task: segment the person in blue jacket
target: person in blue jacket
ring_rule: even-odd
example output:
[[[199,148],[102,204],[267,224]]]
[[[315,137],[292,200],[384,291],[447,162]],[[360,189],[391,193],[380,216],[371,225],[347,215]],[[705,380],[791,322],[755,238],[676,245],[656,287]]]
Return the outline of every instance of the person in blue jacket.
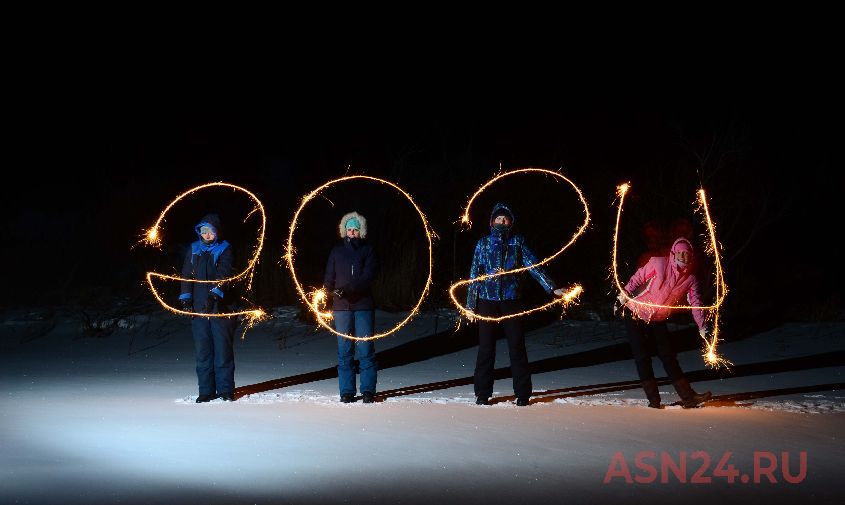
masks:
[[[235,326],[230,318],[192,316],[192,332],[194,342],[199,393],[196,402],[201,403],[220,398],[226,401],[234,401],[234,373],[235,369],[233,345]],[[199,239],[192,243],[183,263],[181,278],[197,280],[221,280],[233,276],[233,250],[228,242],[220,239],[221,230],[220,219],[217,214],[208,214],[194,227]],[[182,281],[179,299],[183,310],[197,313],[212,314],[224,312],[224,299],[226,295],[223,283],[203,283]]]
[[[477,405],[488,405],[493,392],[496,335],[497,325],[501,326],[508,343],[514,392],[517,406],[527,406],[532,392],[532,385],[522,325],[519,316],[497,322],[479,320],[479,345],[474,376],[474,389]],[[498,203],[493,208],[490,218],[490,234],[480,239],[476,245],[469,275],[470,279],[503,271],[535,265],[539,261],[526,244],[524,236],[513,232],[514,214],[506,204]],[[489,317],[502,317],[523,311],[521,299],[521,279],[519,274],[497,276],[469,284],[466,308],[471,312],[470,321],[474,321],[474,314]],[[563,289],[556,289],[554,282],[540,266],[528,271],[549,295],[563,296]]]
[[[323,286],[327,293],[331,292],[334,325],[337,332],[359,338],[372,336],[374,332],[375,303],[370,288],[379,267],[372,246],[365,241],[367,233],[367,220],[355,211],[342,216],[339,225],[339,232],[342,242],[332,249],[326,267]],[[340,401],[346,403],[354,402],[356,394],[356,372],[353,360],[357,357],[363,403],[373,403],[375,394],[377,378],[377,366],[373,340],[355,340],[338,336],[338,372]]]

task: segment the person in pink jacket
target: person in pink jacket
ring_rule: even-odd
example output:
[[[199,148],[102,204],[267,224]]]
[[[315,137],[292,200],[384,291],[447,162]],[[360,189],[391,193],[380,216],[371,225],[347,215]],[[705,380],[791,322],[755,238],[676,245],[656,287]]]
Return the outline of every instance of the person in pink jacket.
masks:
[[[678,238],[673,243],[668,256],[653,257],[642,267],[637,270],[624,287],[627,297],[620,294],[617,302],[629,310],[625,315],[627,333],[641,383],[652,408],[662,408],[657,382],[654,376],[650,354],[646,345],[649,339],[653,339],[664,368],[681,399],[683,408],[695,408],[712,397],[710,391],[700,394],[694,391],[682,371],[669,338],[666,321],[673,310],[672,306],[683,305],[694,307],[702,306],[699,291],[699,285],[693,269],[694,249],[687,238]],[[692,315],[703,337],[709,332],[702,308],[692,308]]]

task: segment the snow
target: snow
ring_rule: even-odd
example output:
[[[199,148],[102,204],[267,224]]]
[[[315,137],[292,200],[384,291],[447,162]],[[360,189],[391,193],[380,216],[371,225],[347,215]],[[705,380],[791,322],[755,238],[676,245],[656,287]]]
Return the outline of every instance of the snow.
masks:
[[[734,363],[731,374],[707,372],[696,349],[680,352],[679,360],[698,391],[711,390],[717,398],[702,409],[686,410],[673,406],[661,411],[646,408],[632,359],[617,356],[627,342],[618,322],[561,320],[527,333],[528,355],[536,369],[531,407],[514,406],[510,378],[497,379],[493,406],[475,406],[471,382],[476,350],[471,335],[453,331],[454,312],[444,310],[421,314],[400,332],[376,342],[381,362],[378,403],[338,403],[335,337],[295,319],[292,307],[280,307],[236,343],[238,401],[197,404],[193,351],[188,320],[160,311],[107,322],[113,332],[97,337],[82,334],[79,315],[61,310],[45,317],[10,311],[0,314],[0,378],[5,389],[0,397],[0,502],[6,504],[217,503],[702,503],[722,499],[788,504],[805,497],[816,503],[841,503],[845,494],[839,486],[844,449],[845,393],[841,388],[845,363],[840,353],[845,350],[845,322],[789,323],[722,344],[720,352]],[[620,476],[603,483],[615,454],[622,453],[632,475],[643,475],[633,461],[640,451],[655,451],[658,471],[661,452],[676,460],[704,450],[712,461],[706,471],[711,483],[652,482],[627,484]],[[733,483],[712,475],[714,466],[727,451],[741,473],[752,474],[755,452],[787,453],[794,474],[801,451],[807,452],[807,477],[795,485],[784,481],[778,467],[778,483]],[[377,313],[377,329],[388,328],[405,314]],[[507,369],[507,347],[500,339],[496,367]],[[678,400],[670,385],[660,386],[666,405]],[[687,460],[688,478],[702,465],[701,460]],[[655,357],[655,372],[661,377],[663,369]]]

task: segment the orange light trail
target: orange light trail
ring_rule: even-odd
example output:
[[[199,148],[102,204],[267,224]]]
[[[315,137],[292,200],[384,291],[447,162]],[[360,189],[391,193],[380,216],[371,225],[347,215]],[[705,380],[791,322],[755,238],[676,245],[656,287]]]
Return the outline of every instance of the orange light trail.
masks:
[[[468,228],[472,225],[469,215],[472,204],[477,197],[491,185],[506,177],[519,174],[536,173],[550,175],[566,182],[575,190],[583,207],[584,215],[584,221],[568,242],[558,251],[533,265],[479,276],[474,279],[462,280],[451,285],[449,289],[449,295],[453,303],[461,312],[465,316],[479,320],[495,322],[528,314],[558,305],[564,308],[574,302],[584,289],[579,285],[574,285],[562,296],[541,306],[510,315],[495,317],[482,316],[469,310],[457,299],[455,292],[458,288],[476,282],[505,275],[510,275],[534,269],[551,261],[561,254],[575,242],[585,231],[591,219],[587,202],[580,188],[568,178],[558,172],[540,168],[524,168],[498,174],[484,184],[470,197],[460,221],[464,225]]]
[[[708,239],[705,249],[705,254],[711,255],[714,259],[715,269],[715,302],[711,305],[700,306],[680,305],[662,305],[639,301],[629,296],[620,282],[618,274],[618,262],[617,257],[619,228],[625,196],[630,188],[630,184],[626,183],[617,187],[617,195],[619,199],[613,240],[612,273],[619,294],[628,302],[631,301],[638,305],[656,308],[681,309],[697,309],[708,311],[707,319],[712,320],[712,335],[710,339],[703,337],[704,343],[702,355],[707,366],[718,368],[722,366],[729,367],[732,363],[717,354],[716,349],[719,339],[719,309],[723,302],[727,292],[719,251],[719,245],[716,239],[715,226],[710,215],[704,189],[699,190],[696,210],[701,210],[708,233]]]
[[[336,335],[354,340],[373,340],[387,336],[397,331],[406,324],[417,314],[422,303],[429,292],[432,281],[433,263],[433,238],[437,236],[431,230],[425,215],[410,195],[399,186],[389,181],[375,177],[362,175],[353,175],[331,180],[318,187],[303,197],[294,215],[290,228],[284,257],[299,295],[316,317],[318,324]],[[314,289],[307,293],[297,277],[294,264],[295,248],[293,244],[293,238],[298,222],[300,214],[307,204],[324,190],[332,185],[356,179],[372,181],[392,187],[406,198],[417,212],[422,222],[428,242],[428,276],[422,293],[416,304],[405,318],[388,331],[367,337],[358,337],[338,332],[327,322],[332,319],[332,313],[324,310],[327,300],[327,293],[322,289]]]
[[[185,279],[180,277],[153,272],[147,272],[146,277],[148,285],[157,301],[166,309],[177,314],[206,317],[230,317],[243,315],[247,319],[245,330],[250,328],[258,321],[266,317],[266,313],[260,309],[256,309],[233,312],[210,314],[180,310],[169,305],[156,290],[153,283],[153,278],[176,281],[209,284],[217,284],[236,281],[248,275],[247,290],[251,286],[253,271],[258,262],[260,253],[264,243],[264,234],[266,227],[266,214],[263,205],[256,195],[244,188],[232,184],[221,182],[213,182],[195,187],[179,195],[164,208],[153,226],[144,232],[144,237],[141,242],[151,246],[159,248],[162,242],[162,223],[170,209],[182,199],[199,191],[212,187],[225,187],[246,193],[255,203],[255,208],[245,217],[244,222],[257,210],[261,213],[261,225],[257,244],[245,270],[234,276],[218,280],[207,280]]]

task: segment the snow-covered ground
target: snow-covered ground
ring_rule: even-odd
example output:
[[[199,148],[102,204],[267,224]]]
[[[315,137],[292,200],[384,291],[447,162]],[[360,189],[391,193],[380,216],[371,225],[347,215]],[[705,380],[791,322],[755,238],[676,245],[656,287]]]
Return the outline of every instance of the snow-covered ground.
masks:
[[[0,315],[0,503],[88,504],[195,503],[701,503],[724,499],[786,504],[805,498],[817,503],[841,503],[844,497],[840,466],[845,458],[845,323],[793,323],[725,342],[719,349],[734,364],[730,373],[708,371],[694,347],[678,356],[696,390],[711,390],[716,398],[701,409],[668,408],[661,411],[646,408],[621,326],[617,322],[560,320],[527,333],[528,353],[533,368],[534,396],[528,408],[514,406],[505,341],[499,341],[495,405],[475,406],[471,382],[475,358],[474,326],[454,333],[451,311],[422,314],[403,330],[376,343],[380,356],[377,403],[338,403],[334,336],[294,320],[294,309],[282,307],[236,342],[238,401],[196,404],[196,379],[189,321],[160,311],[120,321],[116,332],[100,337],[82,335],[79,316],[61,312],[44,316],[9,311]],[[727,453],[738,474],[734,483],[713,471]],[[770,455],[778,459],[773,483],[763,474],[755,484],[754,467],[770,466]],[[686,483],[660,463],[662,459],[685,463]],[[377,326],[385,329],[405,315],[378,312]],[[670,385],[660,387],[666,405],[678,400]],[[782,473],[784,455],[796,482],[791,484]],[[806,453],[805,475],[799,475],[801,453]],[[663,369],[655,357],[655,370],[660,377]],[[626,483],[625,469],[636,482]]]

